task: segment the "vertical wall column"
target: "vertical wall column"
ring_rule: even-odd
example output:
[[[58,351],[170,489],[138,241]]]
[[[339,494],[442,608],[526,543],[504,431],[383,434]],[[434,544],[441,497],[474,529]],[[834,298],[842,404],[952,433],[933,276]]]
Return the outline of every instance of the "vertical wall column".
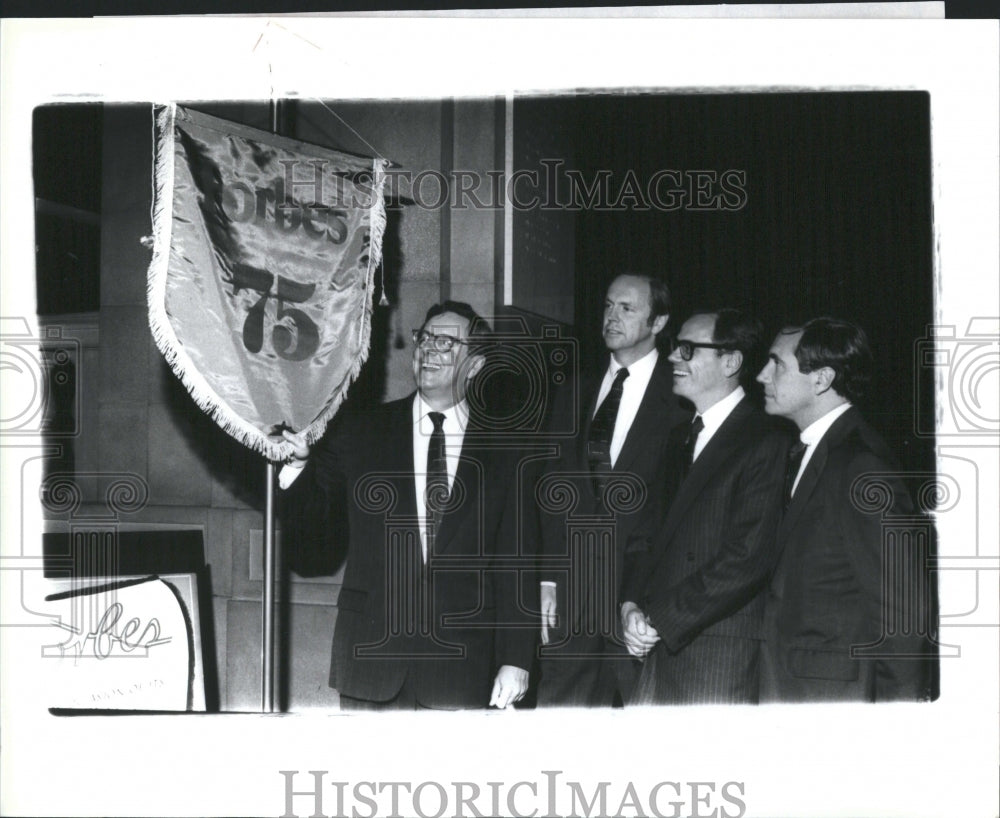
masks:
[[[503,171],[503,164],[497,165],[496,134],[497,108],[494,99],[449,102],[443,106],[443,116],[452,111],[451,147],[452,167],[446,171],[451,190],[451,208],[448,220],[442,219],[442,239],[447,238],[450,252],[447,267],[442,262],[442,275],[448,274],[447,291],[452,299],[468,302],[483,315],[492,316],[498,304],[495,297],[496,267],[495,256],[498,245],[502,255],[502,197],[495,188],[498,180],[497,171]],[[497,203],[500,203],[501,233],[497,234]],[[448,150],[443,144],[442,155]]]

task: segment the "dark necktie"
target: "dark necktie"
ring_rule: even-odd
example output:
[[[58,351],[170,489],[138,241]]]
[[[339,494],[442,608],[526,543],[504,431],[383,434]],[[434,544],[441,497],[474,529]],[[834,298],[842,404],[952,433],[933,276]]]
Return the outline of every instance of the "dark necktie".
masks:
[[[594,490],[597,497],[601,498],[611,473],[610,443],[613,437],[617,415],[623,391],[624,380],[630,375],[626,367],[618,370],[609,392],[595,414],[591,423],[588,438],[588,461],[593,477]]]
[[[685,474],[689,471],[693,463],[695,447],[699,436],[704,427],[703,418],[698,414],[690,425],[683,449],[684,453],[684,464]]]
[[[436,528],[448,499],[448,479],[445,455],[445,437],[443,429],[444,414],[431,411],[428,415],[433,424],[433,431],[430,438],[427,459],[425,500],[426,526],[428,545],[428,554],[431,554],[431,547]]]
[[[784,499],[786,507],[790,502],[793,488],[806,450],[807,445],[798,440],[789,450],[787,455],[784,488]]]

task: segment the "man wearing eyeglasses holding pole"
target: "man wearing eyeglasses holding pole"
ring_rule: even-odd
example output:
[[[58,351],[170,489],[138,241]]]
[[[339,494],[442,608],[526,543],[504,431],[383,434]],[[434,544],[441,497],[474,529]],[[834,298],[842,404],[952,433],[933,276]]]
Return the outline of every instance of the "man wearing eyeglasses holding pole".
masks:
[[[516,572],[495,567],[499,559],[518,556],[517,530],[512,509],[516,478],[516,454],[489,445],[465,398],[469,383],[484,367],[490,327],[467,303],[447,301],[429,309],[422,328],[414,330],[413,371],[417,393],[342,422],[310,449],[300,434],[283,433],[296,447],[292,462],[281,471],[280,480],[294,518],[312,515],[324,520],[329,503],[346,503],[349,545],[334,636],[330,685],[338,690],[343,709],[456,709],[511,706],[526,693],[535,635],[518,602]]]
[[[621,615],[626,642],[632,655],[645,658],[632,704],[754,703],[758,701],[760,646],[765,587],[778,557],[775,534],[781,512],[785,456],[791,439],[787,431],[777,429],[744,391],[755,374],[762,338],[760,322],[732,308],[694,315],[682,325],[672,354],[674,393],[691,401],[697,411],[693,421],[673,429],[667,466],[670,502],[662,515],[651,514],[627,548]]]

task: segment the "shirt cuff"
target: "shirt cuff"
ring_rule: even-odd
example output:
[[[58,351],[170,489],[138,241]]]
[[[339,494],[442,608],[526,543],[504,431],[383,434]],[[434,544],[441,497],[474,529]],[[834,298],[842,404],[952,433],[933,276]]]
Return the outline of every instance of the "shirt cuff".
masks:
[[[283,490],[288,489],[303,471],[306,465],[304,461],[302,464],[287,464],[283,466],[278,475],[279,487]]]

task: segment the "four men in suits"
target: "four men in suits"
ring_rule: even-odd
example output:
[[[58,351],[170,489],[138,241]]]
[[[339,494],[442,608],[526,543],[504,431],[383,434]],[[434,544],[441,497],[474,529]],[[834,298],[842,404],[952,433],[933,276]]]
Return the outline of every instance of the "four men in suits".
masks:
[[[485,366],[489,326],[467,304],[448,302],[432,307],[414,339],[415,394],[359,416],[345,415],[311,450],[300,436],[286,432],[296,452],[280,476],[292,513],[286,520],[291,554],[311,539],[300,530],[304,520],[330,520],[330,508],[342,508],[348,554],[333,643],[330,681],[347,709],[509,707],[525,696],[541,621],[540,705],[608,706],[614,703],[751,703],[759,701],[924,699],[937,694],[932,589],[925,568],[929,545],[886,547],[881,529],[885,516],[914,519],[910,497],[893,471],[885,445],[854,409],[871,358],[863,332],[849,323],[821,318],[779,334],[757,379],[764,385],[766,415],[747,395],[762,334],[759,322],[731,308],[694,314],[684,323],[669,358],[655,347],[669,320],[669,292],[658,279],[623,273],[608,288],[602,334],[611,359],[605,373],[577,391],[577,437],[562,444],[557,466],[537,476],[536,509],[515,501],[524,466],[517,451],[499,444],[465,401],[469,383]],[[883,480],[892,502],[875,515],[858,500],[858,483],[872,476]],[[539,600],[521,598],[523,559],[539,549]],[[789,419],[802,434],[789,453],[790,434],[768,415]],[[525,511],[537,511],[536,541],[522,535]],[[545,509],[546,492],[574,501]],[[697,413],[691,421],[677,398],[691,402]]]
[[[356,417],[346,417],[311,449],[299,435],[284,433],[296,446],[294,461],[280,476],[291,518],[324,520],[330,503],[346,505],[348,552],[333,641],[330,685],[339,691],[342,707],[356,709],[475,708],[511,706],[526,693],[537,627],[525,614],[529,606],[519,601],[516,571],[497,563],[519,557],[512,497],[517,481],[517,453],[494,445],[466,401],[467,386],[485,365],[490,327],[466,303],[448,302],[430,308],[423,326],[414,332],[413,371],[417,392]]]
[[[674,427],[667,465],[668,502],[660,520],[652,503],[649,524],[629,545],[628,566],[622,594],[621,614],[628,650],[645,660],[633,703],[755,703],[758,699],[758,669],[764,599],[761,594],[778,556],[776,530],[780,516],[784,462],[789,440],[751,400],[744,388],[754,373],[762,332],[759,322],[731,308],[694,315],[682,325],[672,354],[674,393],[691,401],[697,411],[693,421]]]
[[[781,558],[766,596],[765,666],[762,681],[764,699],[782,701],[856,701],[913,700],[934,698],[936,685],[933,594],[926,567],[932,530],[929,521],[921,522],[884,442],[853,406],[863,392],[871,367],[871,354],[865,333],[851,323],[822,317],[779,333],[770,350],[769,360],[757,379],[764,385],[767,413],[792,420],[800,431],[800,442],[788,472],[789,500],[776,536]],[[888,538],[882,532],[901,522],[908,536]],[[865,483],[879,501],[872,506]]]
[[[611,282],[605,300],[602,334],[609,356],[605,371],[584,380],[571,395],[575,401],[577,439],[561,443],[560,458],[547,477],[573,494],[577,502],[568,512],[540,513],[541,554],[541,636],[543,644],[538,705],[567,705],[608,706],[627,697],[635,678],[635,663],[629,658],[617,626],[616,607],[622,573],[624,548],[641,510],[641,500],[654,491],[653,482],[666,455],[667,434],[672,424],[688,416],[671,391],[671,364],[657,348],[657,339],[664,333],[669,320],[670,298],[665,281],[647,276],[622,273]],[[555,412],[564,414],[575,409],[556,408]]]

